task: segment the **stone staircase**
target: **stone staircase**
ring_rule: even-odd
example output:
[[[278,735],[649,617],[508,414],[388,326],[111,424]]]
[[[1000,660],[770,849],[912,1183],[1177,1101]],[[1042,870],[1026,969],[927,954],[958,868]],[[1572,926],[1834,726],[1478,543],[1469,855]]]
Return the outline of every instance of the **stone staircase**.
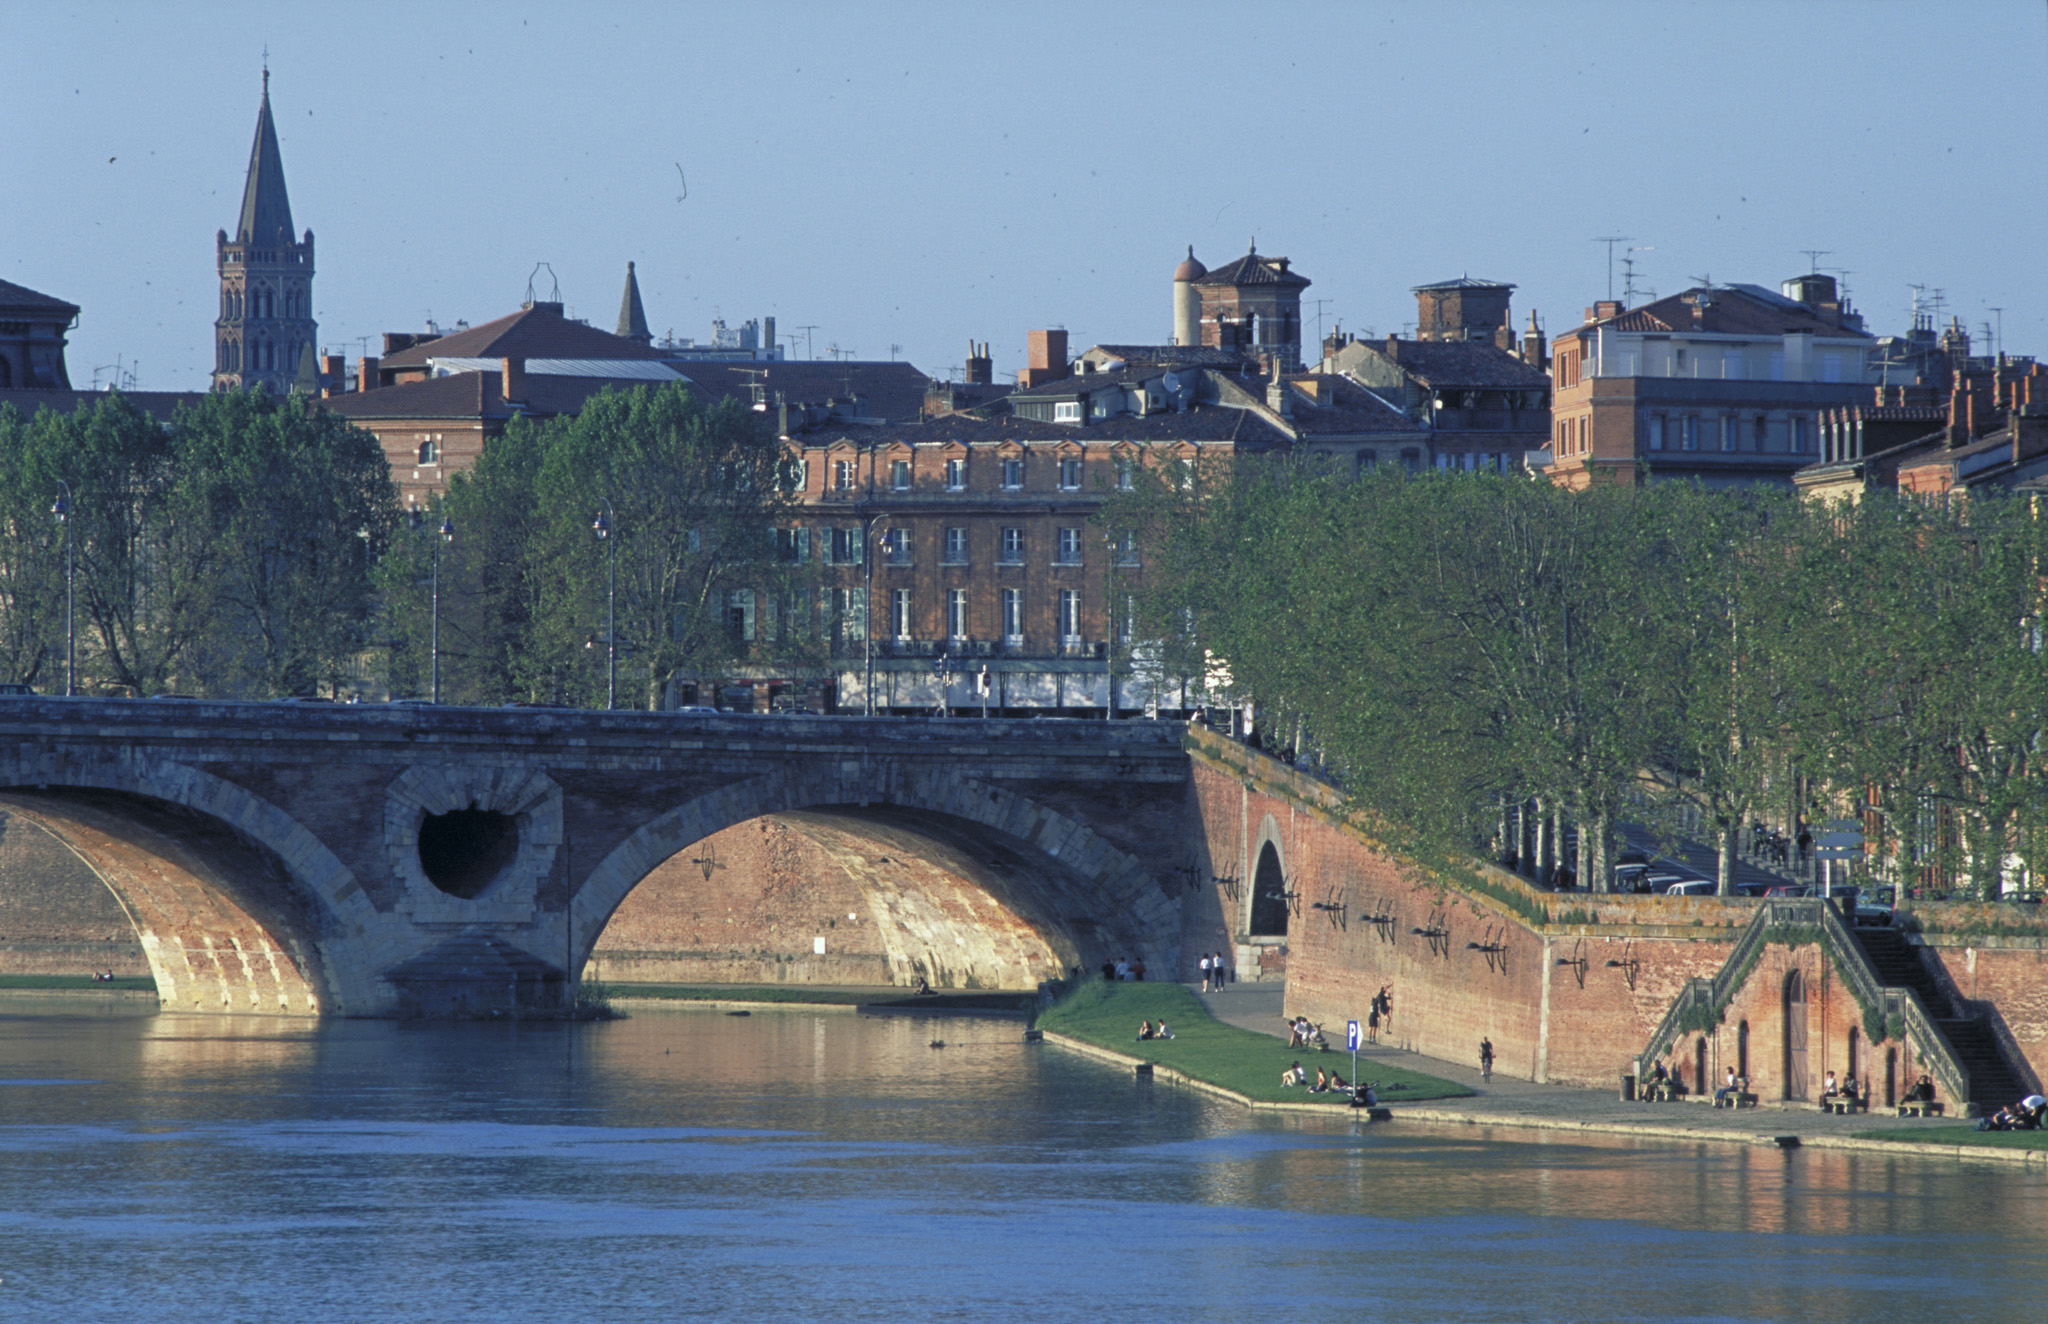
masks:
[[[2026,1091],[2008,1064],[1984,1016],[1941,1015],[1954,1009],[1917,952],[1899,931],[1890,928],[1858,927],[1851,931],[1884,985],[1911,989],[1916,993],[1969,1076],[1971,1100],[1986,1114],[2021,1097]]]

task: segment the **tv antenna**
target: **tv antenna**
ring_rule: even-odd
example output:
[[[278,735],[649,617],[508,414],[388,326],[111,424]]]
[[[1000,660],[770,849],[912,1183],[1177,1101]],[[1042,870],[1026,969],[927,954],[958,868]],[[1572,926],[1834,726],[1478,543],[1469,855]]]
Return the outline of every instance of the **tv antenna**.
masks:
[[[1596,236],[1592,241],[1606,244],[1607,264],[1607,299],[1611,302],[1614,296],[1613,274],[1615,245],[1629,243],[1630,236]]]
[[[1655,292],[1645,289],[1639,290],[1635,283],[1635,261],[1634,254],[1641,252],[1654,251],[1654,246],[1632,246],[1625,251],[1623,259],[1625,286],[1623,296],[1624,304],[1633,304],[1639,293],[1653,297]],[[1610,280],[1610,301],[1612,293]]]
[[[1312,302],[1316,307],[1317,329],[1317,338],[1316,343],[1319,349],[1323,342],[1322,326],[1323,318],[1323,309],[1326,304],[1335,301],[1328,299],[1316,299],[1305,302]]]
[[[1995,356],[2003,357],[2002,313],[2004,308],[2000,307],[1987,306],[1987,311],[1993,314],[1996,319],[1995,333],[1993,343]]]
[[[806,360],[813,359],[812,334],[819,327],[815,324],[807,325],[797,326],[792,329],[803,333],[806,345]],[[791,337],[793,343],[794,337]]]
[[[898,343],[893,342],[889,345],[890,361],[894,362],[898,353],[900,353],[902,346]]]
[[[548,302],[561,303],[559,283],[549,263],[540,260],[536,265],[528,280],[525,296],[525,306],[530,307],[536,302],[535,295],[536,281],[540,272],[546,270],[552,288]]]
[[[1832,250],[1797,250],[1809,257],[1810,267],[1810,274],[1819,274],[1821,270],[1818,265],[1819,256],[1831,255]]]

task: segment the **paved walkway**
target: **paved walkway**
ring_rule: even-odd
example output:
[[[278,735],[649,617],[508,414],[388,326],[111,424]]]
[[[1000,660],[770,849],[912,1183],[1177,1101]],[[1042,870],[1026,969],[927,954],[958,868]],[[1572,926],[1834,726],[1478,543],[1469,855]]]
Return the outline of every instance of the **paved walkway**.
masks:
[[[1474,1097],[1408,1104],[1389,1098],[1397,1119],[1617,1133],[1660,1138],[1765,1143],[1796,1135],[1799,1143],[1842,1148],[1899,1148],[1893,1141],[1853,1141],[1857,1132],[1898,1131],[1902,1137],[1940,1123],[1898,1118],[1884,1111],[1849,1117],[1823,1113],[1811,1105],[1771,1105],[1739,1111],[1713,1108],[1702,1102],[1647,1104],[1619,1100],[1619,1072],[1614,1090],[1592,1090],[1534,1083],[1496,1072],[1490,1082],[1481,1080],[1476,1066],[1450,1062],[1387,1045],[1367,1046],[1360,1051],[1360,1058],[1383,1061],[1459,1083],[1475,1091]],[[1232,1025],[1285,1038],[1283,984],[1235,984],[1218,993],[1204,994],[1191,985],[1217,1019]],[[1968,1156],[2007,1161],[2048,1162],[2048,1151],[1971,1150]],[[1344,1026],[1324,1026],[1335,1052],[1342,1053]],[[1940,1152],[1953,1155],[1956,1147],[1945,1144]]]

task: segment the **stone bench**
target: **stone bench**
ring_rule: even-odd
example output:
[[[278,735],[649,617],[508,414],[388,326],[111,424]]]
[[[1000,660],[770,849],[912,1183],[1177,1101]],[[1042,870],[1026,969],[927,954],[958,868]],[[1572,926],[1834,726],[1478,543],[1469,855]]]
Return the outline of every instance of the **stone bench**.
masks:
[[[1896,1115],[1900,1117],[1938,1117],[1943,1115],[1944,1105],[1937,1101],[1914,1101],[1897,1104]]]
[[[1867,1112],[1867,1105],[1863,1100],[1847,1096],[1825,1097],[1817,1104],[1821,1112],[1837,1115],[1848,1115],[1855,1113]]]
[[[1714,1108],[1756,1108],[1758,1104],[1758,1096],[1749,1092],[1738,1092],[1732,1095],[1724,1097],[1716,1097],[1713,1101]]]

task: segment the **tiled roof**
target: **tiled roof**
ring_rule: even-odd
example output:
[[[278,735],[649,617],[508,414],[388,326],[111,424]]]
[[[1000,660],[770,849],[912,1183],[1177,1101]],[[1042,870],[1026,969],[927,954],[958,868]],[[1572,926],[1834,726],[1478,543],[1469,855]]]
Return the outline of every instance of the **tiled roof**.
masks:
[[[1865,333],[1838,327],[1802,305],[1751,286],[1729,286],[1703,290],[1698,287],[1594,322],[1586,327],[1608,326],[1621,331],[1658,333],[1691,331],[1743,335],[1777,335],[1799,333],[1870,339]],[[1708,301],[1695,321],[1695,301],[1706,294]]]
[[[352,420],[427,418],[504,420],[519,412],[540,416],[575,415],[590,397],[608,388],[626,391],[649,383],[597,377],[529,376],[524,379],[523,397],[510,406],[503,400],[501,374],[485,372],[468,372],[331,397],[323,402],[333,413]]]
[[[1511,290],[1517,287],[1511,283],[1479,280],[1462,276],[1456,279],[1411,287],[1413,293],[1464,289]]]
[[[1130,363],[1234,369],[1246,361],[1246,353],[1240,350],[1203,346],[1103,344],[1091,347],[1082,357],[1112,358]]]
[[[425,368],[429,358],[655,359],[655,352],[632,341],[563,317],[560,303],[534,303],[512,314],[457,333],[417,344],[383,359],[379,369]]]
[[[1161,365],[1142,363],[1103,371],[1081,372],[1033,387],[1018,389],[1010,393],[1012,398],[1035,399],[1057,399],[1111,388],[1135,385],[1159,378],[1165,370]]]
[[[774,406],[778,392],[787,404],[823,404],[830,399],[858,395],[860,416],[883,418],[895,423],[921,420],[930,379],[911,363],[876,361],[786,361],[711,363],[677,360],[678,369],[710,399],[732,398],[747,406],[753,402],[753,387],[757,382],[765,389],[767,405]]]
[[[1291,422],[1297,434],[1308,436],[1387,432],[1422,433],[1425,428],[1379,397],[1340,374],[1308,373],[1289,375],[1288,382],[1310,388],[1316,403],[1307,406],[1297,397]]]
[[[1492,344],[1475,341],[1423,341],[1400,339],[1394,363],[1422,384],[1433,389],[1543,389],[1550,384],[1545,373]],[[1386,357],[1385,342],[1366,341],[1357,343]]]
[[[114,392],[37,388],[0,389],[0,406],[13,405],[25,417],[33,417],[40,409],[47,408],[61,414],[71,413],[112,396]],[[125,391],[118,393],[141,411],[160,421],[168,421],[180,405],[195,405],[207,398],[205,392],[175,392]]]
[[[0,280],[0,308],[11,310],[32,310],[71,314],[79,313],[79,307],[58,299],[10,282]]]
[[[1255,450],[1286,446],[1289,439],[1255,411],[1207,405],[1182,412],[1166,412],[1142,416],[1118,416],[1082,424],[1054,424],[1021,419],[1006,413],[992,419],[956,413],[926,423],[884,428],[864,427],[848,428],[838,433],[820,428],[804,435],[806,447],[827,447],[840,438],[862,446],[894,442],[934,444],[948,442],[983,443],[1009,440],[1048,444],[1067,441],[1160,443],[1176,441],[1220,442],[1232,441]]]
[[[1305,287],[1311,284],[1308,279],[1290,270],[1284,269],[1287,259],[1260,256],[1254,251],[1210,272],[1195,282],[1198,286],[1243,286],[1266,285]]]

